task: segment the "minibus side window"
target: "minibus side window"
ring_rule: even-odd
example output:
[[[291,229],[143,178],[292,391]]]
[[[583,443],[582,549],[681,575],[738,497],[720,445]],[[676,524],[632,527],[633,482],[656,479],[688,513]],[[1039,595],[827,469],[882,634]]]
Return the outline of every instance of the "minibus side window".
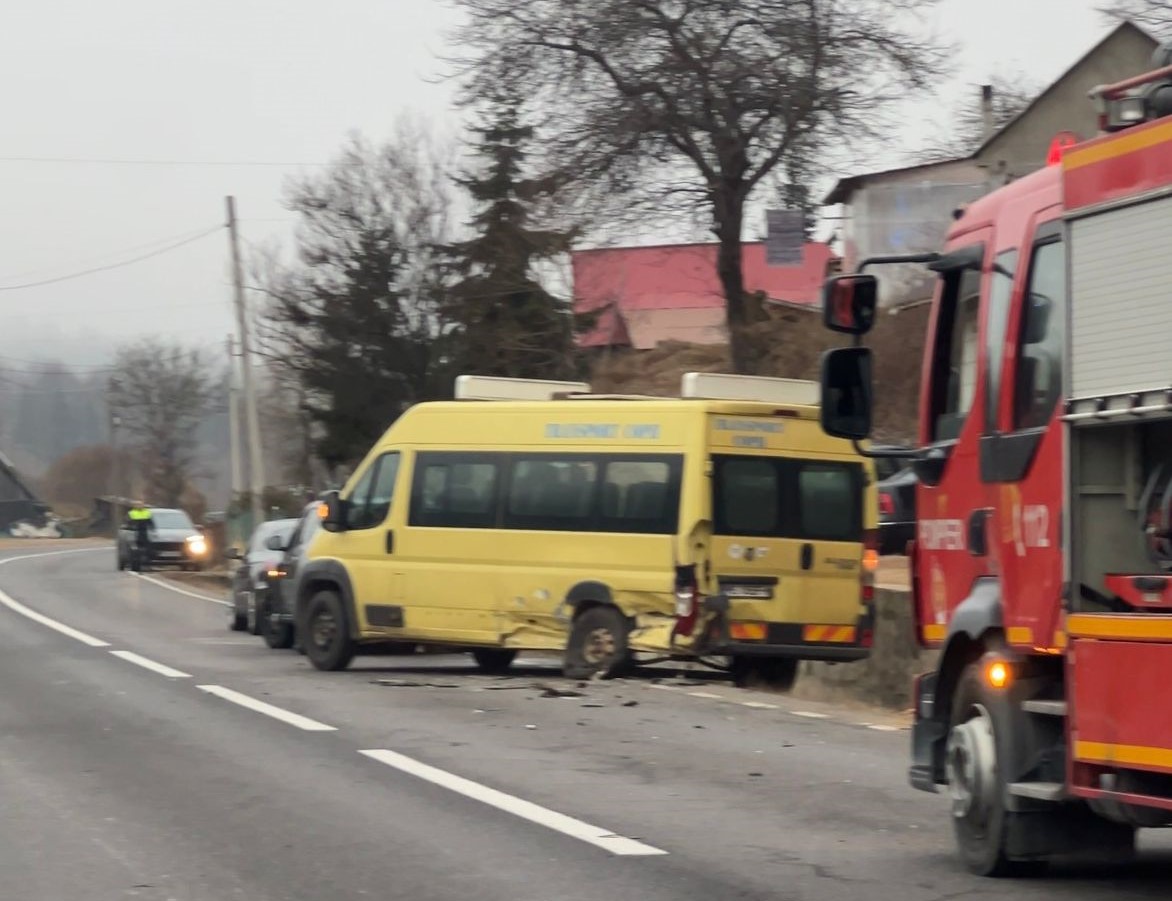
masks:
[[[382,454],[371,466],[355,488],[349,500],[350,506],[347,518],[347,527],[352,530],[361,530],[375,527],[385,521],[389,512],[399,465],[400,456],[398,452]]]
[[[411,526],[462,528],[490,528],[496,525],[498,465],[491,460],[461,460],[456,454],[432,454],[422,453],[417,458],[415,480],[409,522]]]
[[[603,530],[615,532],[653,534],[672,534],[677,528],[679,502],[679,480],[673,474],[673,467],[665,460],[614,460],[607,462],[601,497]]]
[[[504,528],[530,528],[538,530],[560,530],[587,531],[591,525],[598,466],[594,460],[536,456],[514,459],[504,524]]]

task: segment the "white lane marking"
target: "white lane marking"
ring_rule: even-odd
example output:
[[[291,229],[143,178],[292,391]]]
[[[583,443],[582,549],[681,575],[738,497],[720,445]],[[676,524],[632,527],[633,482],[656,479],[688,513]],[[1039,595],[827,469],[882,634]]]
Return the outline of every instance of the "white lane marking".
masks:
[[[689,691],[688,694],[693,697],[717,700],[726,700],[722,695],[699,691]]]
[[[33,610],[16,601],[4,592],[0,591],[0,603],[14,612],[94,648],[109,647],[109,643],[80,631]],[[10,558],[0,562],[5,563],[22,558]]]
[[[401,771],[537,824],[600,848],[618,856],[647,856],[664,855],[668,852],[582,821],[423,763],[401,754],[386,749],[370,749],[359,753]]]
[[[233,690],[216,685],[198,685],[199,689],[213,695],[259,713],[263,714],[303,730],[316,732],[337,731],[337,728],[258,700]]]
[[[827,714],[808,711],[804,711],[792,710],[794,711],[789,711],[792,715],[816,719],[824,719],[829,718]]]
[[[141,656],[133,652],[124,650],[112,650],[111,654],[121,659],[170,678],[191,678],[189,674]]]
[[[868,728],[876,731],[891,732],[901,731],[901,728],[896,726],[881,724],[868,724]]]
[[[0,604],[27,618],[92,647],[110,647],[109,643],[61,623],[31,609],[16,601],[4,592],[0,591]],[[31,554],[23,554],[0,559],[0,566],[31,559],[106,550],[105,546],[74,549],[58,550]]]
[[[230,602],[215,598],[195,592],[184,589],[163,580],[157,579],[141,573],[130,573],[141,579],[155,585],[172,591],[182,595],[227,607],[232,606]]]
[[[758,709],[779,709],[781,708],[777,705],[756,701],[747,701],[743,702],[740,702],[743,706]]]

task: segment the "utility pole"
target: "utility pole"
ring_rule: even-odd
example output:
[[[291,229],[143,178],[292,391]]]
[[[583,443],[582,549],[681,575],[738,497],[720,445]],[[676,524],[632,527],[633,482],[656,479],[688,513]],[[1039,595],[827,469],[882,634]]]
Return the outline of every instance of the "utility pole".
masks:
[[[230,335],[226,338],[230,365],[228,390],[229,396],[231,482],[232,496],[234,500],[245,489],[240,442],[240,425],[239,392],[236,365],[236,352],[234,336]]]
[[[234,196],[226,197],[229,236],[231,248],[234,297],[238,323],[240,360],[243,377],[244,404],[247,423],[247,434],[251,503],[253,523],[253,529],[264,521],[263,492],[265,482],[260,440],[258,410],[251,361],[251,350],[248,337],[248,319],[239,246]]]
[[[120,494],[121,478],[120,451],[118,441],[118,431],[121,424],[121,418],[115,413],[110,404],[108,394],[107,403],[109,419],[110,449],[111,449],[110,490],[112,498],[111,509],[111,521],[113,537],[117,543],[121,523],[120,512],[121,514]],[[117,380],[111,379],[112,386]]]

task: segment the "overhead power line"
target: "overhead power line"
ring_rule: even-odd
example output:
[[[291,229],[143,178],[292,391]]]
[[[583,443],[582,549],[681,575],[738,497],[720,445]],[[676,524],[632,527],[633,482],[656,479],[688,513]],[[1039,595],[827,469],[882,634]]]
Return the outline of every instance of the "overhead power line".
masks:
[[[199,160],[111,158],[15,156],[0,156],[0,162],[14,162],[60,164],[87,164],[133,166],[176,166],[199,167],[275,167],[279,168],[302,167],[319,167],[327,164],[316,162],[249,160]]]
[[[169,252],[208,236],[223,229],[225,225],[219,224],[214,227],[184,239],[147,253],[118,262],[90,268],[67,274],[47,279],[19,284],[0,286],[0,291],[13,291],[49,285],[131,265]]]
[[[168,244],[195,236],[203,231],[190,229],[183,232],[157,237],[153,240],[104,252],[98,255],[35,268],[9,273],[4,277],[0,277],[0,282],[7,280],[20,280],[44,277],[53,277],[52,272],[60,272],[62,268],[75,269],[104,265],[108,262],[120,260],[130,254],[152,251]]]

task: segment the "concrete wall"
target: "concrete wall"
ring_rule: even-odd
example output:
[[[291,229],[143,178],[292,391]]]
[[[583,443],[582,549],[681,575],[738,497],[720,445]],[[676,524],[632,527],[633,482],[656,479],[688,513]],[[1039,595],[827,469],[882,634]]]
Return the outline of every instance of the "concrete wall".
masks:
[[[802,664],[798,681],[793,690],[792,696],[812,700],[833,702],[852,701],[899,710],[911,708],[911,683],[914,675],[931,670],[936,664],[937,652],[923,652],[916,643],[911,595],[908,591],[879,588],[876,592],[876,618],[873,652],[867,660],[851,663],[832,664],[808,662]]]
[[[972,161],[962,160],[887,174],[861,186],[851,195],[844,225],[844,269],[854,271],[861,260],[874,256],[940,251],[955,208],[988,193],[987,173]],[[880,281],[880,306],[887,307],[930,297],[935,280],[933,274],[920,264],[879,267],[871,270]]]
[[[1153,39],[1134,27],[1126,26],[1115,31],[1097,48],[1081,60],[1065,75],[1039,96],[1024,115],[1009,124],[978,152],[977,160],[987,172],[992,183],[998,186],[1043,167],[1054,136],[1063,131],[1072,131],[1086,139],[1098,134],[1098,119],[1094,105],[1087,93],[1096,86],[1116,82],[1149,70],[1152,54],[1157,45]]]

